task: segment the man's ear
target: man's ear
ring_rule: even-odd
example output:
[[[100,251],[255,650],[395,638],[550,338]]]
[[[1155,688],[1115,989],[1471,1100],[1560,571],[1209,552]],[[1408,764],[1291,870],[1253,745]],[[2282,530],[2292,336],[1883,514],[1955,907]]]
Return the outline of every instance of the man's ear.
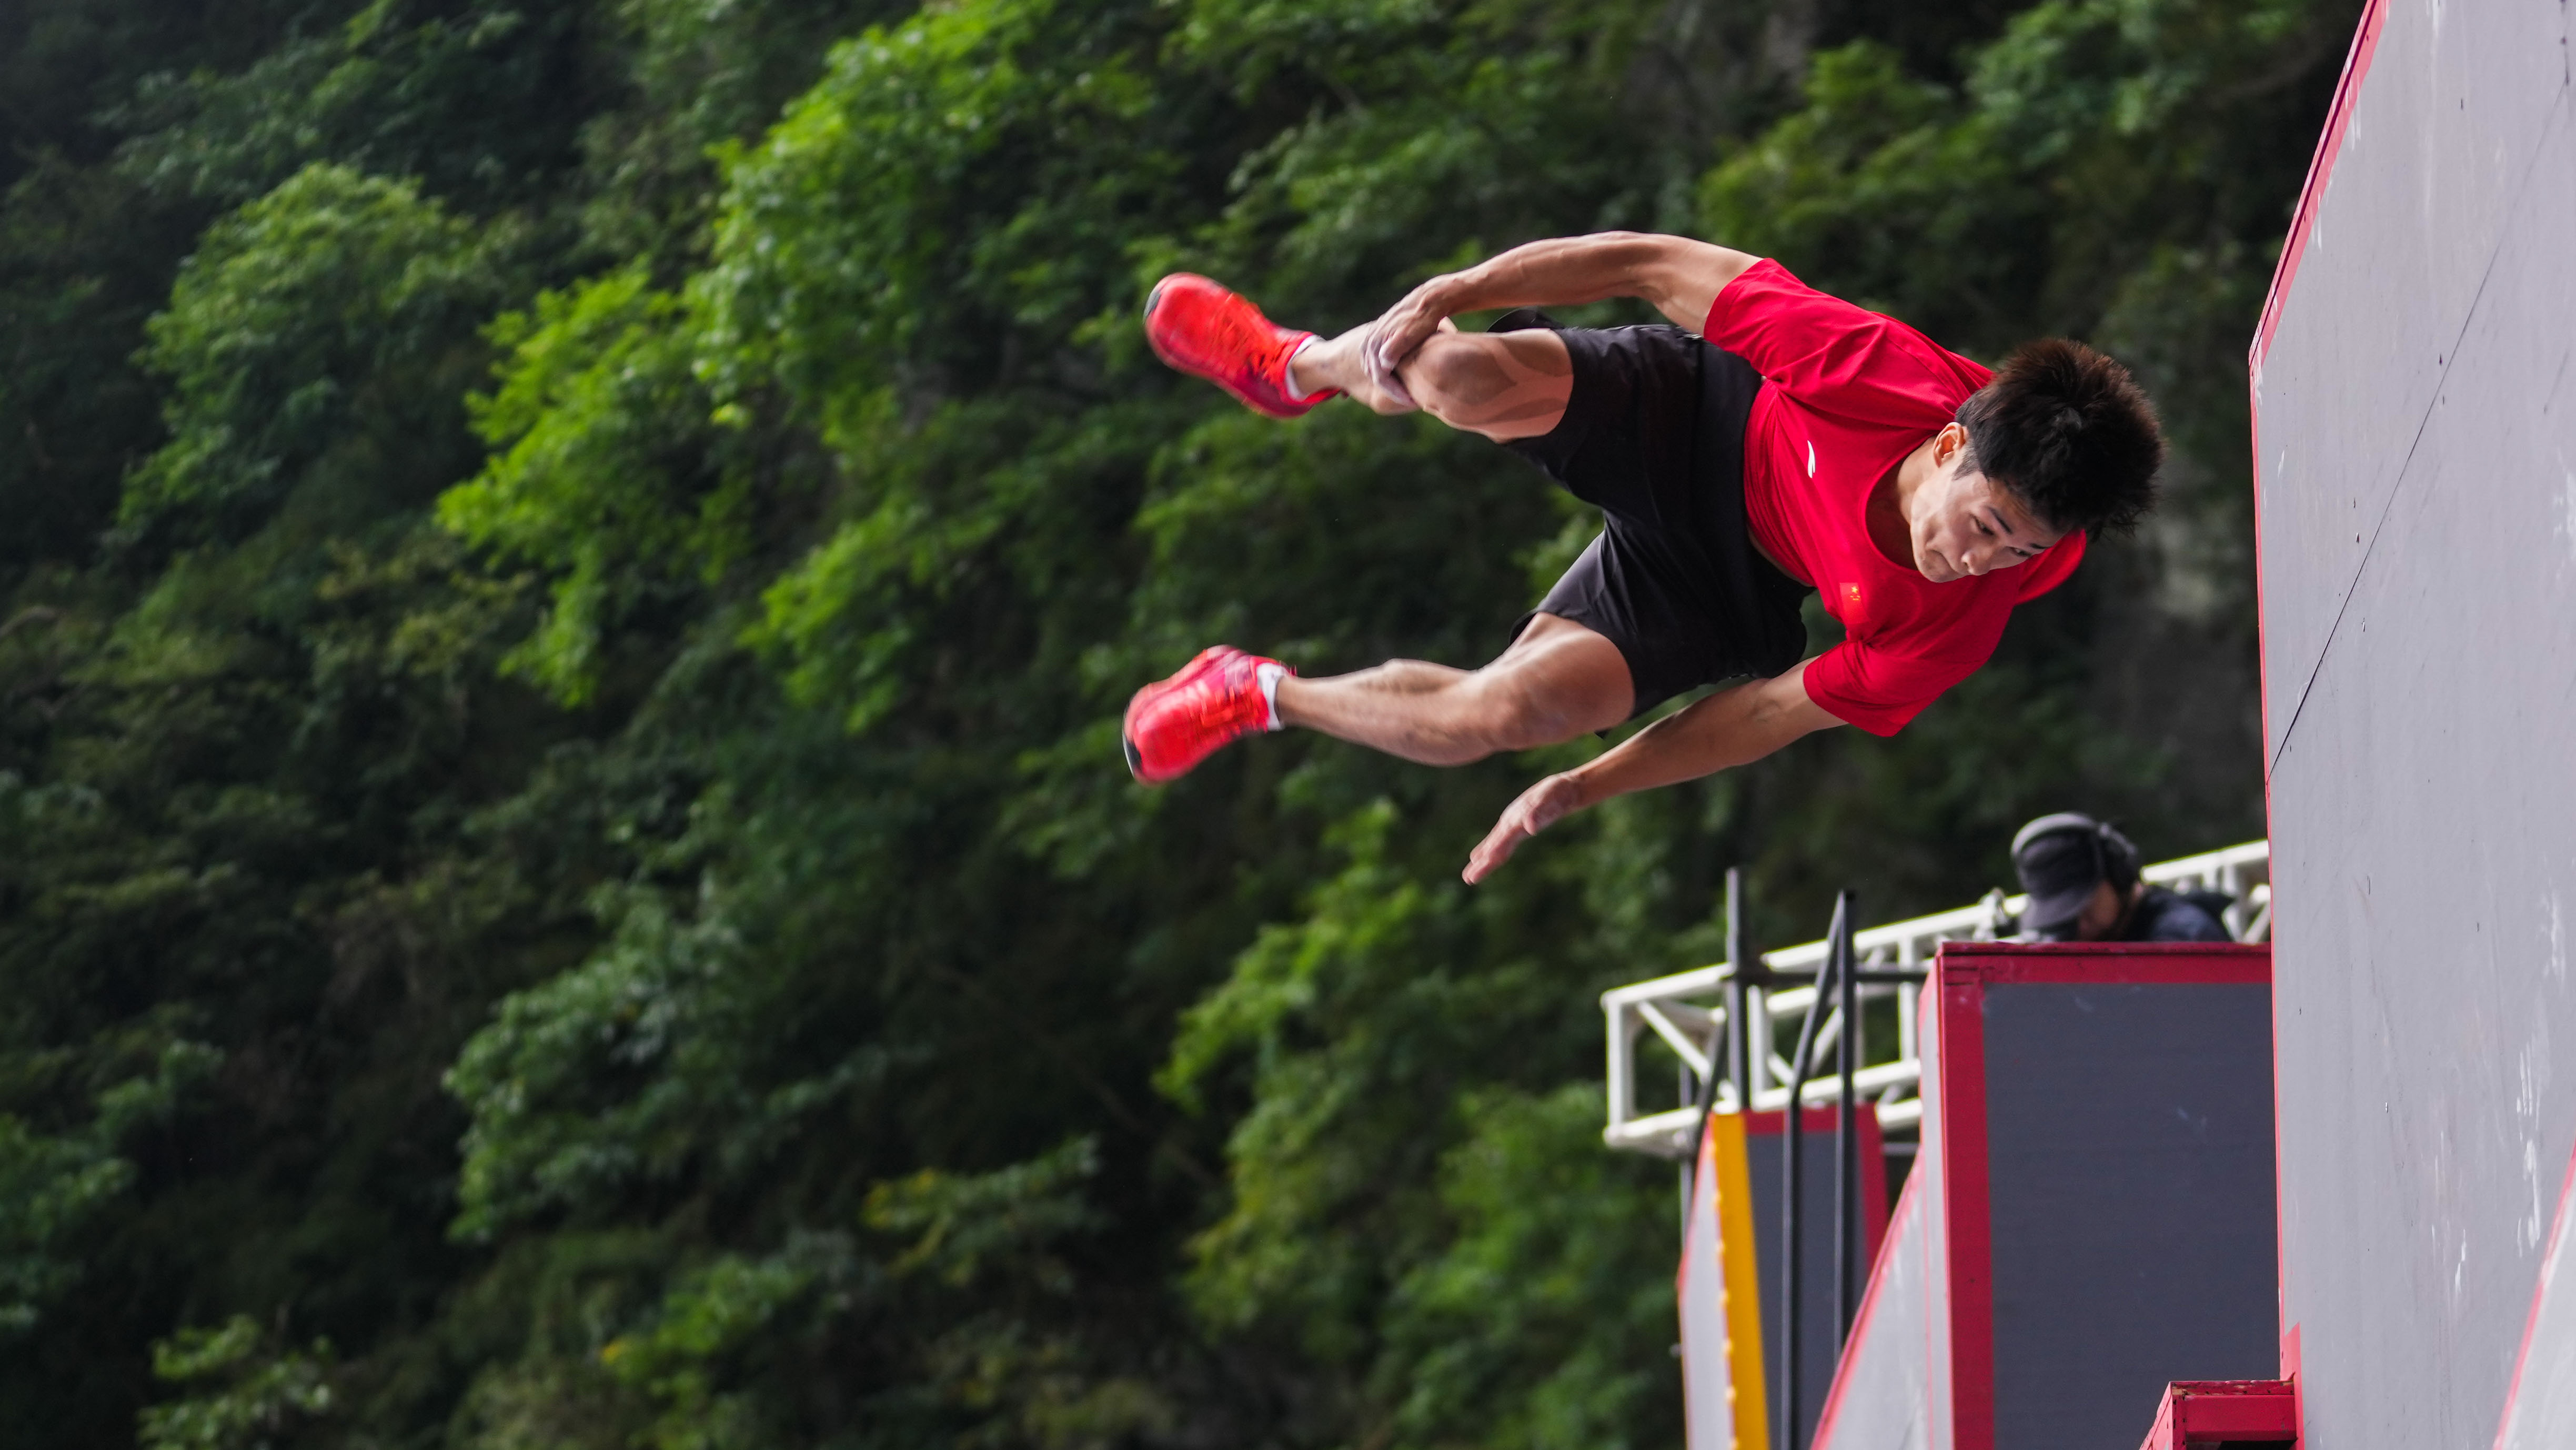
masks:
[[[1946,424],[1935,436],[1934,462],[1935,467],[1947,466],[1966,446],[1969,436],[1965,427],[1954,420]]]

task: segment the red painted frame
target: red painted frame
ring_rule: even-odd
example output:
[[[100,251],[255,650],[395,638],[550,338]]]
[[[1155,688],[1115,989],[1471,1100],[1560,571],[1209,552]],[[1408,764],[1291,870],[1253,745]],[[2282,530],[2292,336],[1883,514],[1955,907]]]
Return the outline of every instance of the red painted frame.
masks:
[[[1937,992],[1933,1030],[1937,1032],[1946,1244],[1933,1246],[1947,1257],[1952,1450],[1993,1450],[1995,1441],[1993,1284],[1983,1004],[1988,984],[2091,983],[2130,985],[2268,984],[2272,978],[2270,945],[2125,943],[2060,944],[1944,943],[1929,986]]]
[[[1939,1246],[1948,1262],[1949,1355],[1952,1450],[1994,1450],[1992,1256],[1982,972],[1943,945],[1933,980],[1940,1046],[1940,1100],[1946,1242]]]
[[[2140,1450],[2185,1450],[2189,1445],[2218,1446],[2232,1443],[2277,1441],[2294,1437],[2297,1426],[2295,1396],[2289,1383],[2283,1380],[2181,1381],[2169,1384],[2153,1425]]]

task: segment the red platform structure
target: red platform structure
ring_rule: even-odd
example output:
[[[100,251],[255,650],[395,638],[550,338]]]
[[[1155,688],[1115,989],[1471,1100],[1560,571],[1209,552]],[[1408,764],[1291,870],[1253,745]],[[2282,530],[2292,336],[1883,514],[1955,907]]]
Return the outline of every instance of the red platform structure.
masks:
[[[2169,1385],[2153,1426],[2140,1450],[2185,1450],[2189,1447],[2243,1447],[2289,1445],[2296,1440],[2298,1423],[2295,1387],[2290,1381],[2267,1379],[2248,1381],[2183,1381]]]
[[[1847,1345],[1802,1445],[1875,1450],[2055,1450],[2064,1445],[2125,1444],[2151,1419],[2168,1380],[2265,1375],[2274,1364],[2269,949],[2259,946],[2038,946],[1956,943],[1943,947],[1923,994],[1924,1115],[1918,1156],[1879,1251]],[[1747,1350],[1744,1336],[1778,1322],[1775,1314],[1707,1314],[1707,1306],[1776,1302],[1736,1287],[1769,1234],[1750,1213],[1732,1217],[1725,1162],[1745,1136],[1725,1117],[1712,1117],[1683,1282],[1694,1447],[1765,1444],[1769,1356]],[[1742,1252],[1727,1251],[1755,1226],[1752,1253]],[[1712,1336],[1722,1322],[1734,1334],[1721,1351]],[[1699,1371],[1722,1359],[1723,1378]]]

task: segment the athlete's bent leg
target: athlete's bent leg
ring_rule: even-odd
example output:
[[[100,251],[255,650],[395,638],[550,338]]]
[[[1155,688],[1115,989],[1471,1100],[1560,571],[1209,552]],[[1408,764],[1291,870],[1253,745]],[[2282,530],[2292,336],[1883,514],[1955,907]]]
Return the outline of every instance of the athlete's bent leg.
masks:
[[[1376,323],[1327,339],[1270,321],[1250,300],[1205,277],[1176,272],[1159,282],[1145,303],[1145,333],[1156,354],[1175,368],[1211,380],[1253,409],[1281,419],[1299,416],[1337,391],[1349,391],[1380,413],[1426,410],[1451,426],[1499,441],[1543,435],[1557,426],[1571,392],[1571,361],[1563,342],[1548,328],[1468,335],[1443,318],[1436,332],[1393,368],[1392,378],[1371,373],[1366,351]]]
[[[1545,435],[1558,425],[1571,394],[1572,370],[1569,352],[1556,332],[1542,327],[1503,333],[1461,333],[1446,325],[1396,368],[1409,398],[1395,396],[1371,377],[1363,353],[1374,323],[1306,347],[1287,363],[1287,382],[1301,397],[1339,388],[1382,414],[1421,409],[1453,427],[1500,441]]]
[[[1423,764],[1456,766],[1500,752],[1554,744],[1617,725],[1630,716],[1635,694],[1625,658],[1608,638],[1568,619],[1541,613],[1501,656],[1473,671],[1402,659],[1352,674],[1318,679],[1283,678],[1277,682],[1276,704],[1280,723],[1311,729]]]

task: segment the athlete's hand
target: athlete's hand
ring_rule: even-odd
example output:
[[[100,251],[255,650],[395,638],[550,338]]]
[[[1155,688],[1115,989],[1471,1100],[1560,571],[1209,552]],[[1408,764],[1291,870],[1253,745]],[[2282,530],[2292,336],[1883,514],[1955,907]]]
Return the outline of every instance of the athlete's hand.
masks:
[[[1511,857],[1520,844],[1586,803],[1584,787],[1570,772],[1548,776],[1529,787],[1508,807],[1472,854],[1461,876],[1470,885],[1478,883]]]
[[[1424,342],[1447,325],[1451,310],[1444,300],[1450,276],[1442,275],[1418,285],[1378,318],[1365,347],[1363,359],[1370,382],[1409,408],[1417,406],[1398,374],[1398,369]]]

